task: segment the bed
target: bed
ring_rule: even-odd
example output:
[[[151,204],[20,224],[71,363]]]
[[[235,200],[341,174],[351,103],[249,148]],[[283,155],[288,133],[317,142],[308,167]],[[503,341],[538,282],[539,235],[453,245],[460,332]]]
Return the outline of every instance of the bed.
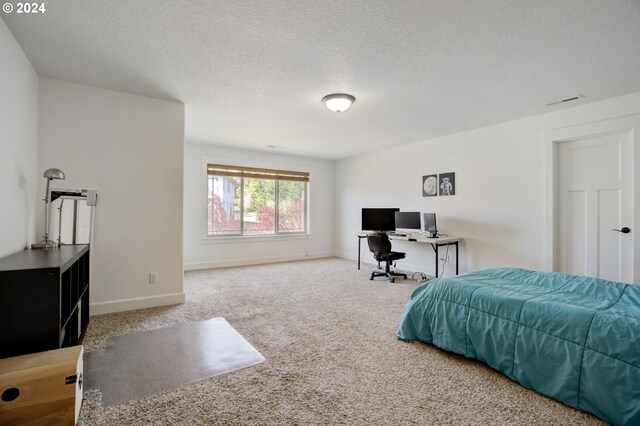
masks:
[[[524,386],[578,409],[592,413],[610,423],[623,425],[640,424],[640,286],[558,273],[546,273],[514,268],[494,268],[469,273],[450,278],[437,278],[416,288],[404,309],[397,338],[430,343],[440,348],[482,361]]]

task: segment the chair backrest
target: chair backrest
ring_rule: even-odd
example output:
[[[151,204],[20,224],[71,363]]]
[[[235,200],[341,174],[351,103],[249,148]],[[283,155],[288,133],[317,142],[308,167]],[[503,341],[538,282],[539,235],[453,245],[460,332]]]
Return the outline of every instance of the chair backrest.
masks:
[[[387,234],[382,232],[373,232],[367,236],[367,240],[370,251],[376,255],[381,255],[388,254],[391,250],[392,246]]]

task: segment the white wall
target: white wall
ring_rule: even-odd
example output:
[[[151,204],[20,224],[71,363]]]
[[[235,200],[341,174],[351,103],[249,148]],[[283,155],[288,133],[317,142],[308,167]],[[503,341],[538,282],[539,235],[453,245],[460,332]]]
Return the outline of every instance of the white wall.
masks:
[[[187,143],[185,147],[184,216],[184,255],[185,269],[197,269],[303,259],[315,257],[333,256],[333,194],[334,162],[330,161],[272,154],[261,152],[231,149],[199,144]],[[310,200],[309,218],[311,236],[269,236],[218,238],[207,238],[207,183],[206,166],[207,162],[255,167],[270,168],[310,172],[309,190]]]
[[[98,204],[96,208],[91,271],[91,313],[95,314],[182,302],[184,298],[182,264],[182,221],[184,122],[184,105],[172,102],[42,78],[40,82],[38,171],[54,166],[66,172],[66,181],[53,181],[54,188],[93,189],[98,190]],[[148,272],[158,272],[159,284],[148,284]]]
[[[2,19],[0,21],[0,201],[0,258],[24,249],[35,241],[35,215],[43,210],[37,191],[37,179],[39,175],[37,167],[37,126],[38,104],[38,77],[27,58]]]
[[[361,229],[361,208],[366,207],[398,207],[405,211],[436,212],[439,231],[463,237],[460,259],[461,272],[495,266],[516,266],[535,269],[544,269],[544,180],[545,174],[543,133],[548,130],[632,114],[640,112],[640,92],[625,96],[487,127],[338,161],[335,180],[336,254],[342,257],[355,259],[357,255],[357,231]],[[397,241],[392,249],[407,252],[407,259],[397,265],[412,271],[434,272],[434,253],[429,245]],[[423,174],[456,172],[456,195],[448,197],[422,197],[421,188]],[[374,262],[363,239],[364,260]],[[453,268],[447,268],[447,274],[453,274]],[[636,188],[636,196],[640,196],[640,188]],[[450,266],[454,266],[452,256]]]

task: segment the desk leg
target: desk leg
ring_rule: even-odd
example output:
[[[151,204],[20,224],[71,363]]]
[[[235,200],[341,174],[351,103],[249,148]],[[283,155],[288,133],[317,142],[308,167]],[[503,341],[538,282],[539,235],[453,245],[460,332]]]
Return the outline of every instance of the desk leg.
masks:
[[[459,275],[459,268],[458,264],[459,254],[458,256],[459,248],[458,241],[455,242],[456,250],[456,275]]]
[[[358,237],[358,270],[360,270],[360,266],[361,250],[361,239],[362,238]]]
[[[435,277],[438,278],[439,273],[439,269],[438,252],[438,248],[439,246],[436,242],[435,247]]]

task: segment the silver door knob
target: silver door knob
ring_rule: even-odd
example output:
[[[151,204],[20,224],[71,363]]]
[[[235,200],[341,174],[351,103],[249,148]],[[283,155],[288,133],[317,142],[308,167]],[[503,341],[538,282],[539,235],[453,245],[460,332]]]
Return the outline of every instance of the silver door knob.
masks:
[[[620,232],[624,234],[627,234],[631,232],[631,229],[627,227],[624,227],[620,229],[611,229],[614,231]]]

